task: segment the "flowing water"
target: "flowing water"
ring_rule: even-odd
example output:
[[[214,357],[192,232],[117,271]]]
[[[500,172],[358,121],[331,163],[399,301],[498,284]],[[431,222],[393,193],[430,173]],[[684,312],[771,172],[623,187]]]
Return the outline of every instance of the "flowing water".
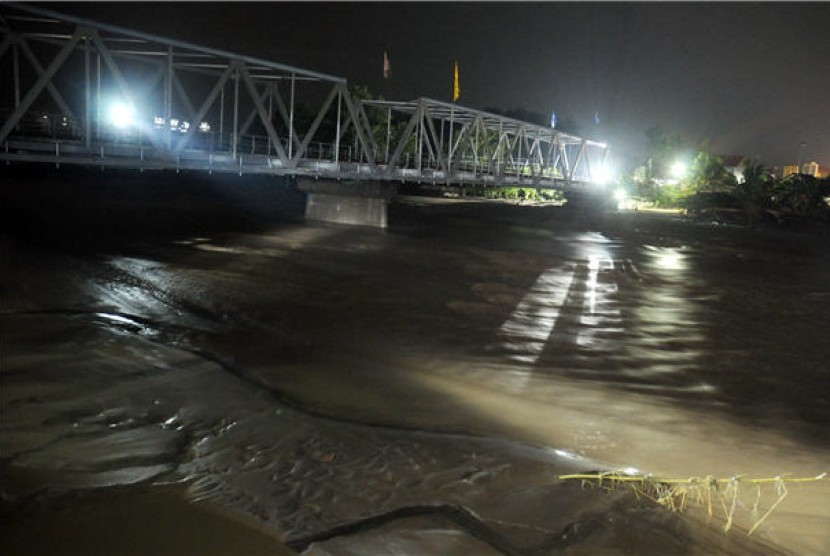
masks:
[[[18,232],[3,235],[2,392],[2,484],[5,523],[18,534],[4,539],[4,552],[31,548],[33,523],[56,523],[69,506],[108,529],[107,496],[89,497],[88,492],[123,492],[137,509],[130,519],[145,524],[103,543],[102,553],[146,554],[148,544],[128,537],[156,527],[149,515],[164,513],[147,500],[162,488],[184,493],[170,515],[193,516],[194,508],[209,508],[248,528],[250,547],[242,548],[232,527],[209,544],[216,554],[293,549],[311,554],[412,553],[470,554],[597,553],[680,554],[830,553],[830,483],[740,483],[738,495],[717,495],[712,517],[703,506],[675,515],[619,487],[610,492],[559,479],[559,474],[618,469],[672,478],[811,478],[830,470],[830,341],[830,252],[826,238],[684,224],[674,215],[636,213],[599,215],[564,209],[406,197],[392,207],[388,231],[316,225],[289,219],[276,228],[229,232],[220,230],[115,238],[102,234],[36,243]],[[54,553],[91,553],[76,538]],[[775,508],[749,539],[745,534],[773,504]],[[734,516],[734,528],[723,534],[724,512]],[[164,537],[184,540],[197,526]]]

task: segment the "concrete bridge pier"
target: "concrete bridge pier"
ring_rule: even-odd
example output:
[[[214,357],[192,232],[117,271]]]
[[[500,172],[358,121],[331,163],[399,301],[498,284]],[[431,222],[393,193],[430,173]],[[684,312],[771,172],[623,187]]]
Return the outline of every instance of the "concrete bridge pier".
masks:
[[[300,178],[297,183],[298,189],[307,194],[305,217],[309,220],[382,228],[387,228],[388,224],[387,210],[388,202],[397,194],[397,185],[389,182],[373,181],[349,181],[315,180]]]

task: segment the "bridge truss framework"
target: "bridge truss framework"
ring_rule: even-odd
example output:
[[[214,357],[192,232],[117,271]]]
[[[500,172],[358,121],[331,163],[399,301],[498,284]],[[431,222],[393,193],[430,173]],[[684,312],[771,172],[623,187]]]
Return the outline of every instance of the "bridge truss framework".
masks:
[[[597,181],[597,171],[607,163],[607,145],[542,127],[458,105],[422,98],[411,102],[355,100],[343,78],[74,17],[27,5],[6,2],[0,6],[0,72],[1,82],[0,158],[6,162],[39,162],[157,170],[193,170],[302,176],[329,179],[382,180],[442,184],[525,185],[540,187],[587,184]],[[115,128],[108,115],[110,104],[118,105],[132,121]]]
[[[375,143],[385,145],[380,158],[385,161],[385,167],[395,169],[402,166],[419,179],[451,183],[460,182],[507,185],[554,186],[563,182],[593,182],[608,165],[608,149],[606,144],[585,139],[545,127],[495,114],[425,98],[410,102],[388,101],[361,101],[367,111],[386,110],[386,139],[374,133]],[[393,111],[408,115],[405,126],[395,135],[392,131]]]

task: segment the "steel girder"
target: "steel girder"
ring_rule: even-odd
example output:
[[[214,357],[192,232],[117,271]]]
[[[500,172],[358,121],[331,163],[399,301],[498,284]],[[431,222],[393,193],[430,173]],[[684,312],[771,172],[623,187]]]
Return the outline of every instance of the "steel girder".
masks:
[[[202,149],[191,145],[200,123],[209,119],[213,129],[219,127],[219,148],[211,141],[211,152],[230,154],[233,159],[238,157],[241,139],[254,125],[264,131],[268,155],[267,168],[301,171],[310,143],[317,138],[325,119],[331,122],[336,101],[336,133],[330,140],[335,159],[339,158],[341,140],[351,131],[357,152],[350,155],[364,161],[369,172],[374,172],[374,146],[363,107],[353,102],[343,78],[77,18],[27,5],[6,2],[0,6],[0,59],[12,57],[12,76],[3,78],[4,87],[14,88],[14,105],[3,112],[0,140],[5,146],[0,158],[15,160],[8,143],[33,140],[20,125],[36,110],[45,90],[51,95],[64,122],[71,121],[78,133],[60,140],[86,146],[88,150],[62,149],[80,160],[100,152],[113,141],[112,134],[101,133],[106,127],[103,112],[105,101],[101,88],[108,89],[140,115],[138,143],[149,142],[151,147],[142,146],[141,162],[150,161],[168,168],[173,160],[177,169],[185,152]],[[312,110],[313,120],[298,121],[299,104],[294,90],[302,85],[305,115],[311,100],[323,100]],[[37,78],[27,82],[19,70],[19,50]],[[190,128],[171,129],[170,121],[189,118]],[[288,105],[280,93],[280,83],[291,91]],[[43,65],[31,45],[43,56],[51,56],[51,60]],[[153,129],[153,117],[162,117],[161,129]],[[228,150],[222,135],[226,128],[230,137]],[[248,111],[244,121],[240,118],[240,109]],[[66,153],[64,162],[73,162]],[[82,122],[74,114],[84,114]]]
[[[447,183],[466,182],[525,184],[539,187],[554,186],[562,182],[593,182],[592,169],[607,163],[608,149],[606,144],[563,133],[553,129],[474,109],[421,97],[414,101],[361,101],[367,108],[386,115],[386,123],[377,118],[372,129],[386,129],[387,150],[376,155],[388,178],[398,177],[409,168],[422,172],[424,180]],[[407,124],[392,132],[392,112],[405,115]]]

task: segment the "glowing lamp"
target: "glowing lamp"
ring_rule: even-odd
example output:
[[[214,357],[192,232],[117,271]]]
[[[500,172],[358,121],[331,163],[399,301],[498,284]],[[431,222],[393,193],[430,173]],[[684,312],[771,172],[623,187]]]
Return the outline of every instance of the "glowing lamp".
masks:
[[[687,167],[685,163],[677,161],[670,168],[671,176],[677,179],[681,179],[686,176],[687,171]]]
[[[610,169],[608,165],[602,164],[595,172],[594,181],[599,184],[608,184],[611,180],[612,174]]]
[[[134,124],[134,112],[131,107],[124,103],[120,102],[116,102],[111,106],[109,114],[111,124],[117,128],[126,128]]]

